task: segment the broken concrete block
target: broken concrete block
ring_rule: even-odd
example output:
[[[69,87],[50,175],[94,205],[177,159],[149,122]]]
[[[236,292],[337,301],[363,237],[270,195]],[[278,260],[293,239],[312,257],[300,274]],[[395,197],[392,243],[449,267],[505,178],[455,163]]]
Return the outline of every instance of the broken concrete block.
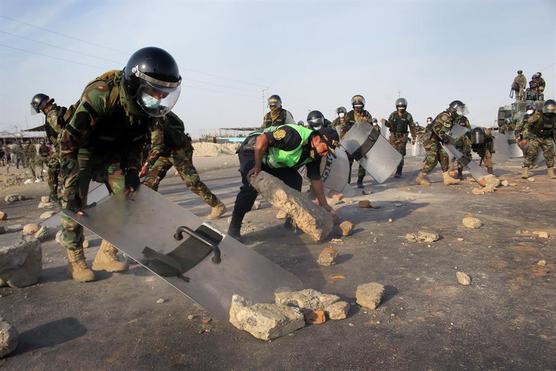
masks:
[[[542,259],[543,260],[540,260],[536,263],[537,265],[542,267],[546,266],[547,262],[546,264],[546,260]]]
[[[549,237],[549,233],[546,231],[533,231],[532,234],[537,237],[540,238],[548,239]]]
[[[306,289],[298,291],[277,290],[275,293],[275,303],[283,305],[290,305],[296,306],[302,309],[309,309],[314,310],[321,309],[323,310],[330,305],[340,300],[340,296],[329,294],[324,294],[316,290],[310,289]]]
[[[250,178],[251,185],[270,203],[290,216],[297,227],[310,236],[314,241],[318,242],[326,238],[334,228],[334,219],[332,215],[322,208],[314,204],[304,195],[300,192],[294,189],[289,187],[279,179],[265,172],[262,172]]]
[[[418,242],[429,243],[437,241],[441,238],[440,237],[437,233],[424,231],[419,231],[415,234],[416,233],[409,233],[405,235],[405,239],[410,242]]]
[[[305,322],[308,324],[312,324],[317,325],[322,324],[326,322],[326,315],[324,310],[319,309],[315,310],[307,309],[302,311],[304,315]]]
[[[3,358],[8,355],[16,349],[18,342],[18,333],[16,329],[11,324],[6,321],[0,316],[0,358]]]
[[[475,217],[469,216],[467,216],[463,218],[462,222],[465,227],[472,229],[477,229],[481,227],[482,225],[482,221],[479,219]]]
[[[501,185],[505,187],[509,187],[510,185],[509,181],[507,180],[502,180],[501,183]]]
[[[496,176],[492,174],[488,174],[480,179],[478,181],[479,184],[484,187],[493,189],[499,186],[500,185],[500,181]]]
[[[372,282],[364,284],[358,286],[356,290],[356,302],[360,305],[364,307],[372,310],[376,309],[379,305],[382,299],[385,290],[384,286],[378,283]]]
[[[230,310],[230,323],[235,327],[241,330],[248,332],[255,337],[262,340],[271,340],[286,335],[306,326],[303,314],[298,308],[275,304],[254,304],[238,295],[233,295]]]
[[[26,224],[23,228],[22,233],[25,235],[33,235],[39,231],[40,227],[39,225],[34,223],[29,223],[31,224]]]
[[[348,313],[350,308],[349,303],[348,303],[344,301],[338,301],[328,306],[324,309],[328,316],[331,320],[341,320],[347,318]]]
[[[470,285],[471,284],[471,280],[470,276],[463,272],[457,271],[456,273],[456,277],[459,284],[466,286]]]
[[[47,211],[43,213],[42,213],[39,218],[42,220],[44,220],[48,219],[53,216],[53,215],[57,213],[54,211]]]
[[[0,211],[0,220],[7,220],[8,216],[8,214],[4,212]]]
[[[42,250],[40,242],[36,239],[31,237],[23,237],[15,235],[8,241],[8,245],[0,246],[0,280],[11,287],[24,287],[37,283],[42,269]]]
[[[320,253],[317,261],[319,265],[324,266],[330,266],[335,264],[336,258],[337,258],[339,254],[338,250],[330,246],[326,246]]]
[[[340,224],[339,226],[342,232],[342,236],[348,236],[353,228],[353,223],[352,223],[349,221],[345,221],[341,223]]]

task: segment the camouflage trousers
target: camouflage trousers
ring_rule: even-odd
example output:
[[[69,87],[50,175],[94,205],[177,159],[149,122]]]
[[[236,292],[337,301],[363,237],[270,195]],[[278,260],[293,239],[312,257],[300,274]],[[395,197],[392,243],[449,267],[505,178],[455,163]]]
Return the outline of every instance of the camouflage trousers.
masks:
[[[471,142],[472,141],[465,137],[455,142],[455,148],[461,152],[466,158],[472,159],[472,146]],[[463,169],[463,166],[460,165],[455,158],[452,158],[450,167],[452,168],[450,169],[455,169],[456,167],[459,169]]]
[[[42,179],[43,177],[43,171],[45,167],[48,167],[48,157],[38,156],[37,156],[34,161],[32,167],[33,165],[35,172],[39,167],[38,171],[37,176]]]
[[[406,154],[406,147],[408,139],[408,134],[399,134],[391,133],[390,137],[389,138],[389,143],[403,156],[407,155]]]
[[[488,168],[492,168],[493,166],[492,154],[490,150],[488,149],[486,149],[485,154],[483,158],[483,162],[484,166]]]
[[[201,180],[199,175],[192,162],[193,148],[189,141],[181,148],[172,150],[169,156],[161,156],[156,161],[148,170],[145,178],[143,184],[154,190],[158,190],[158,186],[170,168],[174,166],[189,190],[198,195],[204,202],[213,207],[219,204],[219,200]]]
[[[48,173],[47,171],[48,177],[48,184],[50,192],[50,196],[54,196],[58,197],[59,190],[61,190],[61,187],[59,187],[59,183],[60,163],[59,158],[57,154],[51,154],[48,159],[47,163]]]
[[[528,143],[524,162],[523,167],[531,167],[535,160],[540,150],[542,150],[545,158],[547,168],[551,168],[554,166],[555,148],[554,140],[551,138],[546,138],[535,137],[527,139]]]
[[[443,172],[449,171],[449,157],[446,151],[443,149],[440,141],[434,138],[423,142],[426,153],[424,161],[424,165],[421,170],[421,172],[427,174],[431,172],[435,167],[439,161]]]
[[[60,242],[64,248],[71,250],[78,250],[82,249],[82,245],[84,240],[83,227],[72,219],[62,214],[61,219],[61,228],[62,234]],[[112,193],[116,194],[124,192],[125,188],[125,177],[119,163],[114,163],[107,168],[106,175],[106,180]],[[80,194],[82,205],[87,205],[87,195]],[[62,204],[63,209],[67,209],[67,197],[63,197]]]

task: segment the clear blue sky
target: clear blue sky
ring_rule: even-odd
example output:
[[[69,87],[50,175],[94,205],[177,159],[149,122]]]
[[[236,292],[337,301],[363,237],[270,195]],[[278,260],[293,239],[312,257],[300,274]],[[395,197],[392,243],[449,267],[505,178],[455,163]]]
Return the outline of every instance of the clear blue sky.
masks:
[[[399,91],[409,102],[408,111],[420,122],[440,112],[455,98],[468,104],[470,121],[475,125],[490,125],[495,118],[498,106],[509,103],[509,87],[517,69],[523,69],[528,77],[540,70],[547,81],[547,98],[556,96],[556,0],[492,0],[442,1],[438,0],[372,1],[151,1],[85,1],[69,0],[45,1],[1,0],[0,8],[0,129],[23,128],[39,123],[40,116],[30,116],[29,101],[36,92],[45,92],[66,106],[76,101],[86,83],[106,70],[123,67],[131,53],[140,47],[154,45],[167,49],[177,59],[184,81],[181,96],[175,110],[184,120],[190,133],[196,136],[219,127],[259,125],[263,116],[261,94],[278,94],[297,120],[305,120],[308,110],[319,109],[332,120],[335,108],[341,105],[348,107],[352,94],[364,94],[368,109],[374,117],[386,117],[392,110]]]

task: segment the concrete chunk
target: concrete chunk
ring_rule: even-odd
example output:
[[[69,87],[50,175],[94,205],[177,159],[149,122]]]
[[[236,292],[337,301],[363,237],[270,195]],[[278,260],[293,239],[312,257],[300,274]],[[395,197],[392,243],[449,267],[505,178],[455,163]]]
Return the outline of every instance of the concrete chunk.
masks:
[[[0,358],[3,358],[8,355],[16,349],[18,342],[18,333],[16,329],[11,324],[6,321],[0,316]]]
[[[382,299],[384,292],[384,286],[381,284],[372,282],[364,284],[358,286],[356,290],[356,300],[358,304],[362,306],[372,310],[376,309],[379,305]]]
[[[323,310],[330,305],[340,300],[340,296],[329,294],[325,294],[313,289],[305,289],[298,291],[288,291],[284,290],[275,292],[275,300],[277,304],[286,305],[291,305],[296,306],[302,309]]]
[[[334,265],[339,254],[338,250],[330,246],[326,246],[321,252],[318,257],[317,261],[319,265],[324,266],[329,266]]]
[[[330,305],[325,308],[325,312],[327,313],[329,318],[332,320],[339,320],[347,318],[350,306],[347,302],[343,301],[339,301]]]
[[[248,332],[255,337],[262,340],[271,340],[288,334],[305,326],[305,322],[303,314],[298,308],[275,304],[254,304],[238,295],[233,295],[230,310],[230,323],[235,327],[241,330]]]
[[[471,284],[471,277],[467,274],[463,272],[458,271],[457,273],[456,271],[456,277],[458,281],[461,285],[467,286]]]
[[[332,215],[322,208],[312,202],[304,195],[300,192],[289,187],[279,179],[265,172],[262,172],[250,178],[251,185],[271,204],[291,216],[296,226],[311,237],[314,241],[319,242],[326,238],[332,232],[334,225],[334,219]]]
[[[42,269],[42,250],[40,242],[36,239],[31,237],[22,238],[16,235],[9,241],[9,245],[0,247],[0,281],[11,287],[24,287],[37,283]]]
[[[482,221],[479,219],[475,217],[469,216],[467,216],[463,218],[462,222],[465,227],[471,229],[477,229],[481,227],[482,225]]]

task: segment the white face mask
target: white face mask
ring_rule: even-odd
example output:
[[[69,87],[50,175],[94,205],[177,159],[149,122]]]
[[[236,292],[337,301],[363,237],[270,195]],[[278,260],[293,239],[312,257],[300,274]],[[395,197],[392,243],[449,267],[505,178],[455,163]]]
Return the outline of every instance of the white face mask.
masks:
[[[426,121],[427,123],[428,124],[432,123],[432,120],[428,120]]]
[[[530,115],[534,113],[534,110],[527,110],[526,113]]]
[[[144,107],[150,109],[157,109],[160,105],[160,100],[146,93],[143,93],[140,98]]]
[[[345,113],[343,112],[341,112],[337,115],[341,118],[345,117]]]

